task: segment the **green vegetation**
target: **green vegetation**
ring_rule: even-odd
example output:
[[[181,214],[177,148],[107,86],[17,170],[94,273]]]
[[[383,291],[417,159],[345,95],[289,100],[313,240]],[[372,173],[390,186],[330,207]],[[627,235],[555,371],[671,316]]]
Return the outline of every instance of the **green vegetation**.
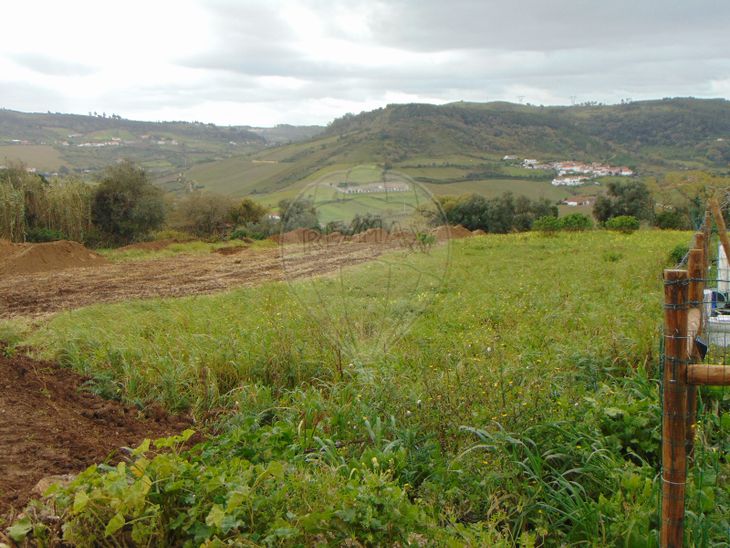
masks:
[[[606,221],[605,226],[608,230],[619,231],[628,234],[638,230],[640,226],[640,222],[636,217],[628,215],[622,215],[613,217]]]
[[[513,231],[523,231],[530,230],[535,219],[546,216],[558,217],[557,207],[544,200],[533,202],[523,196],[515,198],[511,193],[507,193],[497,198],[487,199],[478,195],[468,195],[457,198],[441,198],[440,200],[448,223],[452,225],[461,225],[470,230],[480,229],[492,233],[507,233]]]
[[[654,201],[646,184],[640,181],[626,183],[611,181],[608,185],[607,195],[599,196],[596,200],[593,210],[594,215],[599,222],[604,223],[617,216],[631,216],[640,220],[653,220],[654,212]]]
[[[606,230],[581,233],[564,232],[548,239],[532,234],[489,236],[453,242],[450,274],[434,307],[416,321],[411,332],[372,362],[351,361],[336,350],[283,283],[201,297],[120,303],[59,314],[20,341],[92,378],[88,389],[141,406],[157,402],[172,410],[190,409],[201,419],[216,409],[206,428],[212,438],[187,450],[174,438],[139,448],[126,465],[91,467],[68,488],[54,490],[50,503],[67,525],[55,531],[29,517],[15,532],[50,537],[57,534],[80,543],[190,544],[339,545],[343,543],[498,546],[657,545],[659,474],[658,326],[661,321],[659,274],[671,249],[688,241],[690,233],[646,230],[631,240]],[[687,543],[706,546],[725,542],[730,498],[722,486],[730,471],[726,457],[729,404],[727,393],[702,391],[705,417],[688,488]],[[353,280],[365,293],[380,291],[380,281],[363,265],[353,270]],[[339,296],[339,286],[326,278],[313,282],[325,296]],[[415,258],[425,264],[448,251],[438,246]],[[392,297],[405,298],[408,286],[397,275]]]
[[[74,178],[46,180],[26,170],[23,165],[17,164],[0,171],[0,237],[12,241],[23,241],[27,238],[33,241],[46,241],[54,239],[66,238],[84,241],[92,231],[90,202],[93,190],[86,184]]]
[[[587,230],[593,228],[593,222],[590,217],[579,213],[573,213],[560,218],[550,215],[540,217],[533,222],[532,229],[544,234],[552,234],[560,230],[574,232]]]
[[[130,162],[126,161],[119,164],[107,167],[102,175],[99,185],[95,189],[91,206],[93,221],[101,232],[103,238],[116,243],[127,243],[143,238],[163,225],[165,218],[164,206],[161,191],[148,182],[146,172]]]

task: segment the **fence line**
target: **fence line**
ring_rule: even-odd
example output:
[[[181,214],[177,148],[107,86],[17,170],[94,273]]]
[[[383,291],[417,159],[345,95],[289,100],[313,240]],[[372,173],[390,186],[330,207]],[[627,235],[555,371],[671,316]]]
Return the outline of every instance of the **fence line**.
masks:
[[[664,350],[662,382],[662,490],[660,543],[663,548],[679,548],[683,545],[687,464],[693,457],[697,415],[697,387],[703,385],[730,386],[730,365],[704,363],[705,359],[722,349],[723,363],[727,353],[724,349],[730,346],[730,307],[727,315],[720,315],[718,306],[721,295],[719,291],[705,291],[705,284],[715,282],[730,287],[730,271],[721,272],[719,258],[717,278],[710,278],[709,247],[713,218],[726,260],[730,257],[730,241],[718,201],[714,197],[709,203],[701,229],[695,235],[692,247],[687,255],[687,269],[665,269],[664,274]]]

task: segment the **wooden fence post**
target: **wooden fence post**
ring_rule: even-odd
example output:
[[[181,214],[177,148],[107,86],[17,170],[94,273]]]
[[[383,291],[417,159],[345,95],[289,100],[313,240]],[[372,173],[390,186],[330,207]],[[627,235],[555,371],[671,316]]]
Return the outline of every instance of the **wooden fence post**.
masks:
[[[681,548],[683,544],[683,525],[685,505],[686,470],[686,433],[687,415],[686,372],[689,357],[687,339],[688,299],[688,274],[686,270],[666,269],[664,273],[664,349],[662,447],[662,517],[660,541],[662,548]]]
[[[688,353],[693,362],[701,362],[701,357],[696,351],[694,342],[695,338],[703,334],[703,309],[705,273],[703,269],[705,261],[704,254],[704,233],[697,233],[695,237],[695,247],[690,250],[688,258],[688,272],[689,278],[688,293],[689,307],[687,324],[688,322]],[[690,460],[693,456],[696,423],[697,401],[697,387],[693,385],[687,385],[687,405],[686,444],[687,455]]]

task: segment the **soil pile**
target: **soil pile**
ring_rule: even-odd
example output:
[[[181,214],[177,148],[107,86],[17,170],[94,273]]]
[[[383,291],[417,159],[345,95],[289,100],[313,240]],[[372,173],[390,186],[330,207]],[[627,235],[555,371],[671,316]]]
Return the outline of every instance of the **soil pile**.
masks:
[[[451,226],[442,225],[432,230],[431,233],[435,236],[438,241],[444,241],[450,239],[459,239],[472,236],[472,232],[461,225]]]
[[[13,275],[62,270],[68,268],[97,266],[107,264],[107,260],[100,255],[89,250],[79,243],[61,240],[54,242],[34,244],[12,244],[4,243],[0,244],[0,275]]]
[[[0,348],[0,436],[4,448],[0,453],[0,521],[12,506],[17,510],[26,504],[36,483],[46,476],[79,472],[94,463],[106,461],[114,464],[121,460],[118,450],[123,447],[134,447],[146,438],[157,438],[179,433],[190,425],[190,420],[166,415],[158,409],[153,412],[154,416],[146,417],[137,410],[79,390],[86,379],[52,363],[37,361],[22,356],[4,357]]]
[[[338,244],[343,242],[347,239],[344,235],[339,232],[335,231],[326,235],[325,238],[326,243],[331,244]]]
[[[473,236],[478,236],[485,235],[488,233],[481,229],[477,229],[471,232]]]
[[[282,234],[272,236],[271,239],[280,244],[289,244],[311,242],[317,241],[321,236],[319,232],[312,229],[298,228]]]
[[[363,232],[357,234],[353,236],[352,241],[356,242],[365,243],[385,243],[388,239],[388,232],[381,228],[371,228]]]

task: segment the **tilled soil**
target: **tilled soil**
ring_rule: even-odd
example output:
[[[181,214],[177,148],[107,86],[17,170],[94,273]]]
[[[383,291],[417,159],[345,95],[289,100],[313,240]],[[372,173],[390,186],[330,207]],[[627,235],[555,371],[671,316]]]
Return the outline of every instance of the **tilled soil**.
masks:
[[[124,262],[49,272],[0,277],[0,320],[21,316],[39,318],[63,310],[73,309],[97,303],[143,298],[174,297],[215,292],[241,286],[249,286],[285,278],[279,248],[259,250],[245,249],[238,253],[226,255],[215,253],[200,255],[181,255],[170,258]],[[390,247],[386,245],[348,243],[310,248],[299,254],[296,244],[291,246],[291,252],[287,252],[287,278],[297,278],[329,273],[341,267],[372,260]]]
[[[80,472],[91,464],[105,461],[113,463],[120,461],[120,447],[134,447],[146,438],[156,438],[179,433],[190,425],[187,418],[169,416],[159,410],[148,412],[151,416],[142,415],[139,411],[102,398],[79,389],[85,381],[83,377],[48,362],[36,361],[23,356],[5,357],[0,349],[0,523],[9,516],[11,509],[20,510],[29,499],[32,489],[40,479],[52,475]]]

